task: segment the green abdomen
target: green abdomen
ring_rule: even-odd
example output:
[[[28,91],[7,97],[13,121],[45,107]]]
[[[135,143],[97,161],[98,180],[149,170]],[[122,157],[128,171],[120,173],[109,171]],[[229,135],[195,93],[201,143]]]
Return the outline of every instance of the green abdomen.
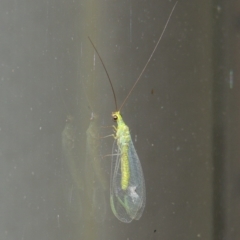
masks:
[[[126,145],[122,147],[121,152],[121,171],[122,175],[121,180],[121,186],[123,190],[126,190],[129,184],[130,173],[129,168],[128,150],[129,147],[130,146]]]

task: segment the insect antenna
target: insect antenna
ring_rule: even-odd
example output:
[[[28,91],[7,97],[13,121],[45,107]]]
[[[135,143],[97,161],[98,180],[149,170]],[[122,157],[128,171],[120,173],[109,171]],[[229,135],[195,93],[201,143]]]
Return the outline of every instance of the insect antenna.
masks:
[[[112,82],[109,75],[104,63],[97,49],[93,43],[89,36],[88,37],[88,38],[93,47],[97,54],[103,66],[109,81],[113,94],[115,103],[116,111],[118,110],[116,96],[113,86]]]
[[[164,34],[170,20],[173,12],[178,2],[178,0],[173,7],[170,13],[166,23],[162,32],[152,52],[144,67],[141,72],[139,76],[132,87],[122,104],[119,109],[119,111],[120,111],[122,107],[123,107],[126,102],[126,101],[129,97],[137,84],[142,76],[149,63],[152,58],[152,57],[156,50]]]

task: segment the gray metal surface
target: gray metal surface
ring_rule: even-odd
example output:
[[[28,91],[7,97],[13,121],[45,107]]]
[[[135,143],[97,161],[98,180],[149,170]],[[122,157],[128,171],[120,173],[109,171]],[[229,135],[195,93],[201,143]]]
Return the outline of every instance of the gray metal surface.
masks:
[[[91,37],[102,57],[108,70],[116,92],[118,104],[120,106],[151,53],[175,2],[170,1],[102,1],[62,1],[46,0],[42,1],[2,0],[0,4],[0,203],[0,239],[6,240],[19,239],[23,240],[110,239],[168,239],[181,240],[206,239],[239,239],[239,233],[235,231],[240,219],[229,206],[236,206],[239,195],[237,188],[239,184],[239,168],[236,160],[238,156],[236,134],[239,112],[236,99],[238,94],[234,80],[237,73],[230,63],[228,50],[221,52],[227,41],[223,39],[221,46],[216,40],[224,35],[221,26],[228,26],[226,22],[230,6],[219,5],[206,0],[200,1],[179,1],[162,40],[145,73],[121,111],[124,119],[130,128],[135,147],[142,165],[146,186],[146,207],[140,220],[125,224],[116,219],[111,211],[109,200],[109,189],[104,187],[110,182],[110,160],[105,156],[110,154],[113,140],[109,138],[100,138],[100,165],[91,167],[96,176],[87,174],[86,161],[89,157],[86,132],[90,124],[91,111],[99,115],[99,126],[111,126],[111,112],[115,110],[113,97],[106,75],[87,38]],[[112,134],[112,128],[99,128],[101,137]],[[219,119],[224,108],[229,110],[229,121]],[[70,115],[74,117],[74,126],[66,125]],[[220,62],[223,69],[224,78],[218,71]],[[219,185],[221,173],[225,176]],[[218,154],[221,158],[218,166]],[[236,129],[231,126],[233,121]],[[221,82],[216,81],[221,76]]]

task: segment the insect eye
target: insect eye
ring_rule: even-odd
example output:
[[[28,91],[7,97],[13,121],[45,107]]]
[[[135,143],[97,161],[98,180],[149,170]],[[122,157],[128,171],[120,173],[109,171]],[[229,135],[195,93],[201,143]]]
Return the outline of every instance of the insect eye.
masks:
[[[118,119],[117,115],[113,115],[113,120],[115,121],[119,120]]]

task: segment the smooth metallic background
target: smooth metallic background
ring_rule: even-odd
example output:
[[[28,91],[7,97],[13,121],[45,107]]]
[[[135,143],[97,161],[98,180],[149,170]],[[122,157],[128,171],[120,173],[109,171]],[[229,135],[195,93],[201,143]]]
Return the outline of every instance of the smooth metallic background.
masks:
[[[86,189],[92,189],[96,186],[86,180],[86,135],[92,110],[98,114],[101,136],[112,134],[112,129],[104,126],[112,126],[111,112],[115,110],[113,96],[105,73],[101,64],[88,40],[89,35],[102,57],[112,80],[120,106],[140,73],[152,51],[162,31],[175,1],[95,0],[41,0],[1,0],[0,6],[0,239],[41,240],[110,239],[149,240],[162,239],[185,240],[202,239],[206,240],[239,239],[239,213],[240,209],[239,174],[239,84],[238,80],[239,44],[239,8],[234,1],[179,1],[162,40],[142,78],[121,111],[124,119],[130,128],[133,140],[142,165],[145,178],[147,202],[142,218],[129,224],[120,223],[112,214],[109,202],[109,189],[95,193],[92,204],[99,204],[102,210],[96,218],[90,218]],[[78,158],[78,181],[83,183],[85,190],[76,190],[62,145],[62,133],[66,126],[66,120],[70,115],[74,117],[74,136]],[[109,185],[111,160],[104,156],[111,154],[112,138],[100,138],[102,167],[100,175],[107,179]]]

